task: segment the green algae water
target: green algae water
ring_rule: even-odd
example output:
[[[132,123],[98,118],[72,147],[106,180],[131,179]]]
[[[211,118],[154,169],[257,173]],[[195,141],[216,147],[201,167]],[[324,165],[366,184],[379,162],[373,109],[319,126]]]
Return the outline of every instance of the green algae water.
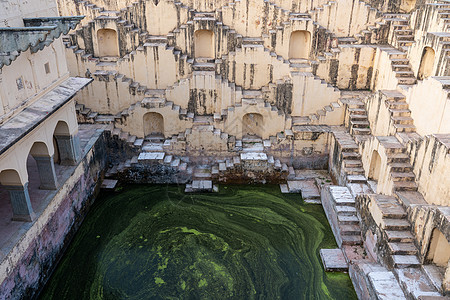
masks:
[[[183,187],[155,185],[133,185],[125,188],[119,193],[101,195],[92,208],[41,295],[39,299],[357,299],[349,276],[344,273],[324,273],[318,252],[322,248],[335,248],[336,244],[321,205],[303,204],[299,195],[280,194],[278,186],[271,185],[257,186],[221,186],[218,194],[184,194]]]

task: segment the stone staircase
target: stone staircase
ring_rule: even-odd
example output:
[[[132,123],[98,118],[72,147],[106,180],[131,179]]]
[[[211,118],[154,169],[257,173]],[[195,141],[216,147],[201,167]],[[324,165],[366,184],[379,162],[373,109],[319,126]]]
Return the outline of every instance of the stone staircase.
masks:
[[[361,155],[359,153],[359,148],[355,141],[349,133],[345,131],[333,131],[333,134],[338,145],[340,149],[340,159],[342,163],[341,173],[340,176],[345,179],[345,183],[366,183],[367,181],[364,170],[362,167]]]
[[[406,147],[401,143],[398,140],[395,136],[388,136],[384,137],[376,137],[380,142],[385,150],[388,161],[388,168],[390,181],[392,181],[392,191],[417,191],[417,185],[415,182],[415,177],[412,166],[409,161],[410,161],[407,151]]]
[[[392,124],[395,130],[393,134],[397,133],[404,132],[408,133],[417,131],[414,125],[414,121],[411,116],[411,112],[408,107],[408,103],[406,102],[406,98],[401,92],[393,90],[383,90],[379,92],[383,95],[385,101],[385,105],[388,107]]]
[[[411,225],[407,218],[407,214],[405,210],[395,197],[378,194],[364,195],[363,197],[368,197],[372,208],[372,215],[380,229],[386,242],[386,255],[384,258],[387,264],[393,268],[397,268],[420,267],[421,264],[417,256],[418,251],[413,242],[413,237],[411,233]]]
[[[347,245],[361,245],[362,243],[361,229],[359,224],[359,220],[355,206],[355,199],[346,186],[335,186],[331,185],[329,186],[325,186],[322,191],[322,204],[339,247]]]

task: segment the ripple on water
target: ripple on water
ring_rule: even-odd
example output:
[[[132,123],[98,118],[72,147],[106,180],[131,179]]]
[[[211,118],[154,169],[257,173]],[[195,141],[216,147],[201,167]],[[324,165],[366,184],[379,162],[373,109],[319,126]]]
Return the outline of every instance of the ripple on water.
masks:
[[[324,273],[318,253],[319,248],[336,247],[332,233],[321,206],[302,204],[298,195],[282,195],[277,186],[222,186],[219,194],[184,194],[181,187],[154,185],[128,187],[118,194],[103,194],[95,203],[42,294],[40,299],[356,299],[350,279],[345,273]]]

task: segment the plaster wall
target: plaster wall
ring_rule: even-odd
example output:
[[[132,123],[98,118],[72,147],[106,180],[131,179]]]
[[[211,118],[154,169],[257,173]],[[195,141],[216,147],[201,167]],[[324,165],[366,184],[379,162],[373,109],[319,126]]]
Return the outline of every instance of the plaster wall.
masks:
[[[2,1],[0,4],[0,27],[22,27],[24,26],[22,18],[41,17],[47,17],[58,16],[57,6],[54,0],[37,0],[32,2],[24,0],[9,0],[7,1]]]
[[[448,175],[448,170],[450,170],[450,148],[440,140],[441,135],[436,134],[436,135],[425,136],[422,141],[409,145],[409,151],[414,172],[419,191],[423,196],[427,203],[437,205],[450,206],[450,192],[448,188],[450,185],[450,179]]]
[[[448,91],[447,87],[448,81],[443,77],[431,77],[421,81],[410,89],[406,99],[411,111],[411,116],[414,120],[414,124],[418,133],[422,135],[426,135],[434,133],[446,133],[450,132],[450,122],[447,121],[450,119],[450,101],[448,98]]]
[[[0,116],[0,123],[8,116],[14,114],[18,108],[24,107],[32,103],[44,94],[68,77],[68,71],[65,59],[65,52],[60,38],[56,40],[50,45],[39,51],[33,54],[28,50],[17,57],[17,58],[10,66],[4,66],[0,71],[0,86],[1,104],[4,116]],[[49,72],[47,74],[45,64],[48,64]]]

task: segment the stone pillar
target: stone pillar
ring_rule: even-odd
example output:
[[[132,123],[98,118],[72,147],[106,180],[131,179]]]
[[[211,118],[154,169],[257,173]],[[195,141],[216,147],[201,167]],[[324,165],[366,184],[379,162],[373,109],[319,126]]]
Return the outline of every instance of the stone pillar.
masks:
[[[40,185],[40,189],[52,190],[56,190],[57,188],[57,179],[54,164],[53,156],[44,157],[40,156],[35,156],[33,157],[36,161],[39,175],[41,184]]]
[[[10,199],[13,211],[13,216],[12,220],[17,221],[25,221],[30,222],[33,220],[34,216],[30,200],[28,189],[28,183],[25,183],[24,186],[3,186],[9,191]]]
[[[77,135],[69,136],[60,136],[62,135],[56,136],[55,134],[55,138],[57,142],[59,152],[59,156],[61,161],[61,165],[76,165],[80,159],[81,155],[80,143],[79,139]]]

